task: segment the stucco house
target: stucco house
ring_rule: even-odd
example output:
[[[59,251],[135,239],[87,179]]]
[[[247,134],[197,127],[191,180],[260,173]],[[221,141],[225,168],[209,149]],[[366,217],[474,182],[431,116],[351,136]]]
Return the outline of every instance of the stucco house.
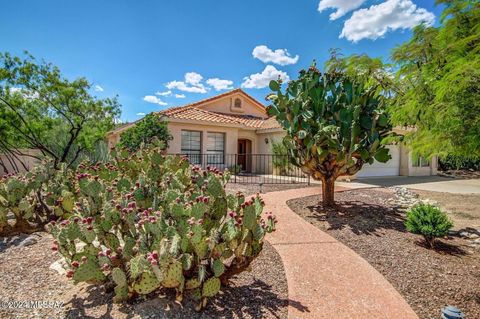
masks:
[[[265,162],[268,154],[272,154],[271,146],[272,142],[281,140],[285,133],[275,119],[268,116],[264,105],[240,89],[236,89],[197,102],[161,111],[157,113],[168,121],[168,127],[173,137],[166,152],[173,154],[189,154],[192,161],[207,165],[211,164],[218,167],[228,167],[235,165],[241,166],[242,170],[264,173],[272,173],[271,165]],[[414,159],[404,145],[389,145],[392,158],[389,162],[367,165],[356,175],[360,177],[383,176],[406,176],[437,175],[437,160],[428,161],[421,158]],[[120,127],[108,133],[107,138],[110,147],[119,142],[122,132],[136,124],[133,122]]]

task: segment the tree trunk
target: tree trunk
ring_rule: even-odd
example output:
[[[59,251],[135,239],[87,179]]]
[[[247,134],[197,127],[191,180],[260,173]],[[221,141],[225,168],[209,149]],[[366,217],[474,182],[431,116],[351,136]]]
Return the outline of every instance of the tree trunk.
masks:
[[[333,177],[328,177],[330,178],[326,178],[322,179],[322,190],[323,206],[326,207],[330,207],[334,206],[334,190],[335,178]]]

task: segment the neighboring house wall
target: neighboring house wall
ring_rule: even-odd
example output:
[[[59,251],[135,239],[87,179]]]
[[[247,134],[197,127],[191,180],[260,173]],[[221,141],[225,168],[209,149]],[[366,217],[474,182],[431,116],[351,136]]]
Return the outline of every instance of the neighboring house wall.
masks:
[[[400,172],[401,159],[400,152],[401,154],[400,145],[386,145],[392,158],[385,163],[381,163],[376,161],[372,164],[364,164],[362,169],[356,174],[356,177],[369,177],[392,176],[398,176]]]
[[[0,154],[0,158],[2,162],[7,168],[8,172],[12,173],[16,172],[14,168],[17,168],[19,173],[22,173],[26,171],[25,167],[20,163],[20,161],[26,166],[28,170],[34,167],[38,162],[38,160],[32,157],[26,155],[18,156],[19,159],[15,159],[11,157],[9,158],[4,154]],[[20,152],[26,154],[36,156],[40,156],[42,153],[38,150],[25,149],[21,149]],[[7,173],[1,165],[0,168],[0,175],[3,175]]]
[[[114,131],[109,132],[106,137],[109,149],[113,147],[120,142],[120,140],[121,134],[130,128],[134,126],[134,123],[130,123]]]
[[[437,175],[438,169],[438,157],[434,156],[428,161],[428,165],[421,165],[418,161],[414,161],[411,151],[410,153],[404,145],[405,153],[403,160],[400,175],[405,176],[422,176]]]

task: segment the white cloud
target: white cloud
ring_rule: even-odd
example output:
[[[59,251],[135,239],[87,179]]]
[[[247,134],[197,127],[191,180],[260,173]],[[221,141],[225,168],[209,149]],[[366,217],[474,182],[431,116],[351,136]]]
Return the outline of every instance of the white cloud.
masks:
[[[217,91],[229,89],[232,89],[233,81],[229,80],[222,79],[216,78],[211,78],[206,81],[207,84],[211,86]]]
[[[184,81],[172,81],[167,83],[166,86],[169,89],[177,89],[181,91],[193,93],[206,93],[208,90],[201,82],[203,78],[201,75],[195,72],[187,72],[184,77]]]
[[[185,74],[185,82],[194,86],[202,85],[199,83],[202,81],[203,77],[199,74],[195,72],[189,72]]]
[[[357,42],[363,39],[370,39],[374,40],[385,35],[389,31],[393,31],[399,29],[410,29],[422,23],[432,26],[435,20],[435,15],[423,8],[419,8],[410,0],[388,0],[380,4],[373,5],[366,9],[360,9],[354,12],[350,18],[345,23],[340,38],[345,38],[350,41]]]
[[[162,96],[170,96],[172,93],[173,92],[169,90],[164,92],[157,91],[155,94],[155,95]]]
[[[318,7],[318,12],[322,12],[329,9],[334,9],[337,10],[329,15],[330,20],[335,20],[343,16],[347,13],[356,9],[360,7],[367,0],[320,0]]]
[[[157,96],[151,95],[147,95],[142,99],[145,101],[149,103],[157,104],[160,105],[164,106],[168,105],[167,103],[160,100]]]
[[[201,86],[188,86],[185,82],[181,81],[172,81],[168,83],[167,83],[166,87],[170,89],[177,89],[181,91],[193,93],[201,93],[203,94],[207,92],[207,90],[203,85]]]
[[[135,115],[139,116],[145,116],[146,114],[142,112],[140,112]]]
[[[10,94],[14,94],[18,93],[22,95],[25,98],[30,100],[34,99],[38,99],[40,96],[38,92],[30,90],[24,88],[16,87],[11,87],[9,90]]]
[[[260,73],[253,74],[249,76],[244,78],[244,81],[241,86],[244,88],[255,88],[259,89],[264,88],[268,86],[271,80],[276,80],[280,77],[284,83],[290,80],[290,79],[287,73],[276,69],[273,65],[267,65],[264,70]]]
[[[98,92],[102,92],[104,91],[103,87],[102,87],[99,85],[95,85],[94,88],[95,91]]]
[[[280,49],[272,50],[264,45],[256,46],[252,52],[253,57],[256,58],[265,63],[270,63],[270,62],[281,65],[288,65],[297,63],[299,58],[299,54],[293,57],[288,53],[287,49]]]
[[[184,98],[187,96],[184,94],[175,94],[175,98]]]

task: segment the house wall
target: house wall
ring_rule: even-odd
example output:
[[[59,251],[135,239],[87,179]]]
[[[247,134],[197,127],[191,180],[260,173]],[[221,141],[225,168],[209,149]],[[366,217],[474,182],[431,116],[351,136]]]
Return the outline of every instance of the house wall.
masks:
[[[264,132],[266,133],[258,132],[256,134],[257,136],[258,146],[257,150],[258,154],[272,154],[272,143],[281,141],[286,134],[282,131],[278,132]],[[270,162],[271,158],[266,156],[259,155],[257,170],[261,171],[264,174],[274,174],[274,168]],[[266,144],[266,138],[269,141]]]
[[[199,108],[209,111],[231,114],[236,114],[241,115],[246,114],[255,116],[263,118],[267,117],[266,111],[262,108],[255,105],[246,98],[238,93],[234,95],[228,96],[199,106]],[[242,102],[242,108],[234,108],[234,99],[239,98]]]
[[[206,154],[207,145],[207,141],[206,137],[208,132],[218,132],[225,133],[225,154],[235,154],[237,151],[238,128],[229,127],[225,126],[207,125],[200,125],[184,123],[170,122],[168,124],[168,128],[173,138],[170,142],[168,147],[167,152],[173,154],[177,154],[181,153],[181,131],[183,130],[198,131],[202,132],[202,141],[201,139],[202,148],[201,152]]]
[[[258,141],[258,153],[261,154],[272,154],[272,145],[274,142],[278,142],[282,141],[283,137],[285,136],[285,132],[280,131],[280,132],[261,133],[257,133]],[[268,139],[268,145],[265,141],[265,139]]]

